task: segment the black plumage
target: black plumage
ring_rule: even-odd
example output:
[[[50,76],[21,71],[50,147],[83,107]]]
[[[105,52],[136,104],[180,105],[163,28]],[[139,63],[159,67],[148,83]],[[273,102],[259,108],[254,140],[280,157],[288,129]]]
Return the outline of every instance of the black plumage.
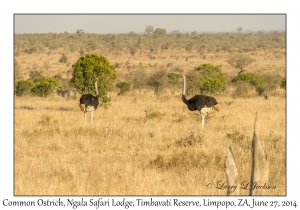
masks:
[[[87,112],[91,112],[91,120],[93,124],[93,114],[94,110],[96,110],[99,105],[99,98],[100,96],[98,90],[97,81],[98,83],[98,78],[96,78],[95,81],[96,96],[91,95],[93,94],[88,94],[82,95],[79,101],[80,103],[80,107],[83,112],[84,112],[84,118],[86,123],[86,114]]]
[[[99,96],[97,97],[96,95],[96,97],[91,94],[84,94],[86,95],[82,95],[82,97],[80,99],[80,105],[84,105],[85,107],[89,106],[93,106],[95,111],[99,105]]]
[[[202,129],[204,128],[205,124],[205,117],[213,111],[213,109],[219,111],[219,107],[218,103],[215,98],[210,96],[204,95],[196,95],[189,99],[186,99],[186,94],[185,96],[186,90],[186,80],[185,75],[182,75],[183,79],[183,87],[182,100],[187,106],[190,111],[199,111],[202,118]]]
[[[187,100],[185,95],[183,93],[182,97],[182,101],[187,105],[189,110],[192,111],[197,111],[195,110],[202,111],[200,110],[204,107],[212,107],[218,104],[218,103],[215,98],[210,96],[204,95],[196,95],[191,98]]]

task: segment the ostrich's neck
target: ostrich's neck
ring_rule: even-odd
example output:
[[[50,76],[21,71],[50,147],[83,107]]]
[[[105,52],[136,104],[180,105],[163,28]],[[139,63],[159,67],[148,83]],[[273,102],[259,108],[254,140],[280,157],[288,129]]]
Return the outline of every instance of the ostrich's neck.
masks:
[[[185,75],[182,75],[183,79],[183,86],[182,90],[183,88],[182,92],[183,90],[182,95],[182,100],[186,105],[187,103],[187,101],[185,93],[186,95],[186,79]]]
[[[184,74],[183,76],[183,88],[182,92],[183,90],[182,95],[184,95],[186,94],[186,78]]]
[[[96,79],[95,84],[96,96],[98,99],[99,95],[97,83],[97,81]]]

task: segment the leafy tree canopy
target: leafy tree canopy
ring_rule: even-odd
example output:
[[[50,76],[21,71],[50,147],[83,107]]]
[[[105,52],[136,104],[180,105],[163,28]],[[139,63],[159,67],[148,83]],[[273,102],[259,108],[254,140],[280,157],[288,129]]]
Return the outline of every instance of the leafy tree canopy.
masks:
[[[205,64],[201,65],[197,67],[195,67],[195,71],[198,71],[205,74],[210,74],[219,73],[221,72],[221,68],[219,66],[215,66],[211,64]]]
[[[72,77],[69,83],[70,86],[76,88],[78,92],[82,94],[86,94],[90,93],[91,94],[96,95],[94,84],[95,78],[98,78],[98,88],[100,96],[105,104],[111,100],[107,96],[107,90],[113,83],[117,79],[118,75],[115,71],[114,65],[111,65],[106,57],[95,54],[87,54],[83,57],[80,57],[75,64],[72,65],[73,72],[72,73]]]
[[[199,81],[194,81],[194,86],[196,86],[198,90],[199,87],[201,93],[206,92],[210,93],[219,92],[225,90],[227,82],[225,75],[222,72],[220,66],[215,66],[211,64],[204,64],[197,67],[195,67],[195,71],[199,73]]]

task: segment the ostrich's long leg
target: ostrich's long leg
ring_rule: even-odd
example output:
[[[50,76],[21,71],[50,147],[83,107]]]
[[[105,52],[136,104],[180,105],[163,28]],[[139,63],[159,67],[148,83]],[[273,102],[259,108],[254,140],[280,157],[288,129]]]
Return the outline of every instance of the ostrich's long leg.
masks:
[[[86,124],[86,111],[84,109],[84,118]]]
[[[205,123],[205,115],[202,115],[201,113],[202,121],[202,129],[204,129]]]
[[[91,111],[91,122],[93,125],[93,115],[94,111]]]

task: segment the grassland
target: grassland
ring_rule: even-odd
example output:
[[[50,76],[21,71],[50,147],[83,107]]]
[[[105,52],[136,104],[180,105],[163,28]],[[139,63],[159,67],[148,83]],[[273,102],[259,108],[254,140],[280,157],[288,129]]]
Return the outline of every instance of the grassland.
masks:
[[[218,189],[226,180],[224,169],[224,160],[228,147],[232,148],[241,182],[248,183],[250,179],[251,167],[251,145],[255,115],[258,111],[258,136],[265,143],[270,163],[270,178],[269,185],[275,187],[269,190],[269,195],[286,195],[286,99],[284,90],[273,90],[268,92],[269,98],[265,100],[254,92],[245,98],[232,98],[233,87],[228,84],[227,92],[215,96],[221,107],[220,111],[209,117],[204,131],[201,130],[201,118],[198,112],[190,112],[181,100],[180,89],[173,96],[166,88],[158,98],[148,90],[143,90],[140,95],[136,89],[124,95],[117,95],[117,88],[109,89],[112,100],[110,108],[99,107],[94,114],[94,126],[88,121],[84,124],[83,114],[79,109],[78,100],[60,100],[56,94],[46,98],[28,97],[15,97],[14,124],[14,195],[226,195],[226,189]],[[68,33],[58,34],[31,34],[15,35],[14,75],[15,81],[30,78],[30,72],[40,71],[44,76],[60,75],[66,80],[63,85],[67,88],[67,81],[71,78],[72,66],[82,54],[95,53],[106,56],[110,63],[115,66],[119,76],[118,81],[129,81],[132,74],[139,70],[149,73],[162,69],[168,72],[188,73],[197,66],[208,63],[220,66],[229,81],[239,72],[225,61],[230,53],[245,53],[256,61],[245,70],[262,75],[279,75],[284,78],[286,74],[286,40],[284,32],[274,33],[172,34],[161,36],[133,34],[72,34]],[[59,62],[63,54],[68,58],[67,63]],[[249,190],[241,190],[241,195],[249,195]],[[212,182],[212,189],[206,186]]]
[[[78,100],[59,100],[57,94],[47,98],[23,97],[15,97],[14,158],[14,195],[226,195],[226,190],[217,189],[217,182],[222,183],[226,181],[224,169],[224,160],[227,148],[232,147],[241,181],[249,182],[251,170],[251,143],[253,132],[255,113],[258,112],[258,136],[265,144],[270,162],[270,180],[268,184],[276,187],[268,191],[270,195],[286,195],[286,100],[284,95],[271,96],[266,101],[262,97],[242,98],[232,98],[228,96],[216,96],[222,110],[210,116],[204,131],[201,130],[201,118],[199,113],[189,111],[181,100],[181,96],[179,91],[174,95],[166,93],[157,98],[151,93],[139,95],[133,91],[124,96],[119,96],[115,93],[111,93],[112,105],[107,109],[100,107],[94,112],[94,126],[88,120],[85,126],[83,116],[78,106]],[[249,190],[241,190],[241,195],[248,195]],[[213,183],[213,189],[206,188],[209,182]]]

